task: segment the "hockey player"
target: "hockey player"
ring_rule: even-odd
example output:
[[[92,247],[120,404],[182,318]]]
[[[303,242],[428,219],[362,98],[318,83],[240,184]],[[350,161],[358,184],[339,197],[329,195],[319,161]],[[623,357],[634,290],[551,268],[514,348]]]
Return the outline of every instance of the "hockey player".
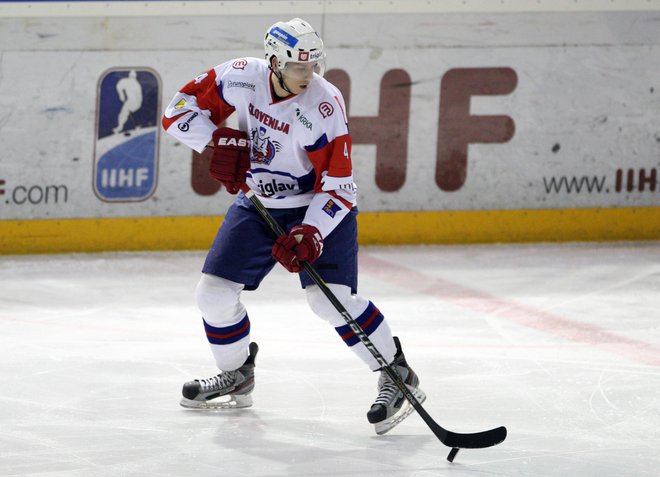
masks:
[[[406,362],[398,339],[394,338],[384,317],[374,304],[357,293],[357,262],[356,187],[352,181],[351,144],[344,102],[340,91],[323,78],[325,59],[323,41],[308,23],[296,17],[288,22],[276,22],[265,34],[265,60],[254,58],[232,59],[201,74],[182,88],[172,99],[163,117],[163,127],[175,138],[198,152],[211,146],[210,174],[224,185],[229,193],[236,194],[248,186],[289,234],[274,240],[251,202],[241,192],[229,209],[204,263],[202,276],[196,289],[196,298],[210,346],[220,373],[210,378],[184,383],[181,405],[190,408],[246,407],[251,405],[257,344],[250,342],[250,319],[240,299],[243,290],[255,290],[277,261],[290,272],[298,273],[312,311],[329,322],[352,351],[375,372],[380,366],[321,291],[302,269],[301,261],[312,263],[332,291],[421,403],[425,398],[416,375]],[[366,416],[378,434],[386,433],[413,410],[389,376],[381,369],[377,397]],[[237,114],[238,130],[218,126],[233,113]]]

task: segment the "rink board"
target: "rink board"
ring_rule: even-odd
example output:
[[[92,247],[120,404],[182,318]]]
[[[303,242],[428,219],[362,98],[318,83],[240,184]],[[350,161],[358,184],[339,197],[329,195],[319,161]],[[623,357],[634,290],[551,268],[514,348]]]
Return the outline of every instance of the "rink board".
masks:
[[[528,242],[657,240],[660,236],[660,213],[658,208],[622,208],[618,209],[591,209],[439,212],[435,211],[402,213],[398,212],[362,213],[358,216],[359,228],[359,244],[364,245],[377,245]],[[117,250],[174,250],[205,249],[209,247],[222,220],[223,216],[203,216],[199,217],[177,217],[0,221],[0,254],[91,252]]]
[[[658,112],[660,108],[660,1],[540,0],[371,1],[367,2],[332,1],[254,2],[0,2],[0,42],[4,47],[0,80],[0,253],[16,253],[129,249],[206,248],[233,199],[208,177],[204,156],[197,155],[160,129],[159,118],[174,92],[200,72],[230,58],[262,56],[261,34],[288,4],[288,15],[300,15],[319,27],[329,52],[327,78],[343,92],[353,143],[352,159],[361,216],[360,242],[365,244],[513,242],[523,241],[660,239],[660,133]]]

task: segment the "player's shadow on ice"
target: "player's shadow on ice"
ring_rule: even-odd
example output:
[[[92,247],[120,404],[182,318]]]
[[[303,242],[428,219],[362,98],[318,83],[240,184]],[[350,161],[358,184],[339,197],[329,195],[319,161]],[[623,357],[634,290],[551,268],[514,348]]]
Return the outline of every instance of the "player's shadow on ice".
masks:
[[[287,466],[284,471],[279,464],[273,471],[273,475],[309,475],[313,468],[313,475],[338,475],[340,463],[351,462],[352,471],[396,470],[403,467],[410,469],[412,455],[416,455],[420,462],[424,462],[424,468],[431,469],[443,460],[442,445],[429,431],[429,435],[406,435],[402,429],[383,436],[370,435],[371,426],[364,425],[364,432],[342,430],[341,425],[329,425],[316,419],[271,417],[261,411],[248,410],[216,411],[218,428],[214,440],[219,450],[231,450],[232,460],[237,461],[236,454],[244,454],[246,462],[256,458]],[[428,445],[438,445],[438,452],[431,454],[423,449]]]

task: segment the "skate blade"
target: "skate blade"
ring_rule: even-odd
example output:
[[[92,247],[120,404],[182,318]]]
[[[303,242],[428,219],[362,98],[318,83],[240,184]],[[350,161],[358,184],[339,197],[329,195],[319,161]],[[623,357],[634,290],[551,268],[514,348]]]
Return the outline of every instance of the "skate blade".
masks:
[[[414,407],[406,400],[400,410],[395,414],[389,418],[374,425],[376,434],[379,435],[383,435],[399,424],[405,419],[414,411]],[[427,396],[425,394],[420,388],[411,389],[412,393],[421,405],[425,400]]]
[[[182,398],[180,402],[181,406],[188,409],[203,410],[214,410],[233,409],[246,408],[252,406],[253,403],[251,395],[228,395],[209,401],[198,401]]]

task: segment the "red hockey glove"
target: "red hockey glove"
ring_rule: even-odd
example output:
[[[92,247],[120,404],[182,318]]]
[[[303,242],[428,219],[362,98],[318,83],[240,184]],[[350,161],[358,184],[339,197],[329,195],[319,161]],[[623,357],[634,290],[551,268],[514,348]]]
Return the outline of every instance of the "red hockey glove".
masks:
[[[213,132],[213,141],[215,145],[209,166],[209,172],[211,176],[223,184],[230,194],[234,194],[238,193],[245,182],[245,174],[250,168],[250,147],[246,132],[223,127]]]
[[[292,228],[288,235],[279,237],[276,241],[272,249],[272,256],[286,268],[289,272],[296,273],[300,272],[304,269],[300,262],[304,261],[310,263],[318,259],[322,252],[323,246],[323,239],[319,231],[316,227],[307,224],[303,224]]]

